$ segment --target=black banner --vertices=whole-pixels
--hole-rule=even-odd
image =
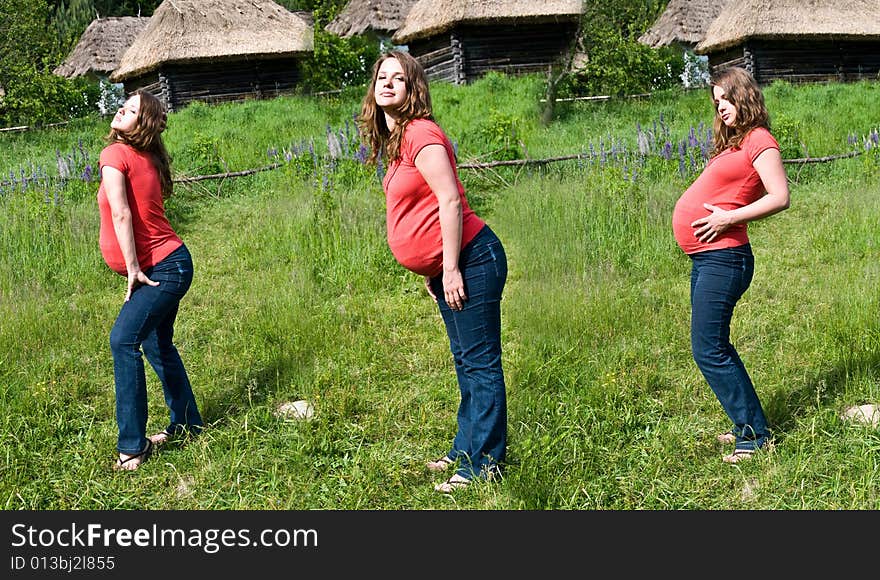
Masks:
[[[337,577],[340,573],[376,575],[380,577],[433,576],[437,574],[472,575],[464,572],[519,576],[536,564],[543,573],[538,577],[606,575],[599,570],[616,570],[612,576],[643,570],[652,575],[663,569],[678,573],[707,573],[717,566],[738,568],[737,560],[759,556],[764,574],[780,563],[780,570],[790,574],[803,563],[815,571],[818,557],[833,557],[835,545],[843,544],[848,551],[867,549],[878,512],[847,513],[784,512],[437,511],[10,511],[0,512],[3,578],[47,578],[58,577],[121,578],[176,577],[180,574],[217,574],[221,579],[258,572],[286,577],[301,576]],[[808,560],[765,559],[789,547]],[[844,539],[839,529],[855,530],[864,527],[865,533]],[[833,535],[813,533],[822,530],[836,529]]]

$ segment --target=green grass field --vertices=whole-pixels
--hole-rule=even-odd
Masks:
[[[712,121],[708,91],[670,91],[639,100],[559,103],[554,125],[540,126],[540,79],[491,76],[468,87],[434,86],[435,115],[457,145],[460,163],[515,157],[534,159],[603,150],[604,156],[549,164],[460,171],[472,204],[504,241],[511,267],[503,305],[504,358],[509,404],[509,465],[502,481],[447,496],[432,491],[439,477],[426,471],[423,463],[446,450],[454,433],[458,393],[443,324],[419,277],[396,265],[385,244],[384,201],[375,170],[354,161],[353,121],[361,96],[357,91],[326,99],[295,97],[216,106],[194,105],[170,116],[166,140],[177,177],[258,168],[280,160],[282,167],[245,177],[178,184],[168,207],[169,218],[194,255],[196,277],[178,318],[176,339],[209,429],[198,440],[169,444],[135,473],[113,472],[116,433],[109,331],[124,296],[125,280],[106,269],[98,248],[97,182],[80,179],[87,166],[96,164],[109,119],[80,119],[63,128],[0,136],[0,439],[0,504],[5,509],[206,509],[719,510],[744,509],[837,510],[880,508],[880,432],[839,418],[847,406],[880,402],[880,149],[824,164],[787,165],[793,201],[790,210],[749,226],[756,257],[755,280],[735,311],[732,334],[768,413],[776,449],[736,466],[724,464],[714,435],[728,427],[722,411],[689,355],[689,262],[672,238],[670,220],[674,203],[702,166],[699,158],[679,165],[677,144]],[[764,93],[786,158],[834,155],[860,149],[880,125],[880,82],[845,85],[771,86]],[[298,398],[313,402],[317,415],[306,422],[275,416],[278,405]],[[168,421],[160,388],[149,368],[150,432]],[[674,146],[671,159],[639,151],[637,127]],[[332,160],[328,132],[347,152]],[[61,182],[58,161],[65,158],[74,178]],[[10,181],[24,175],[46,176],[25,187]]]

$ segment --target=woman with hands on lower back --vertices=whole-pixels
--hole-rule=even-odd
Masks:
[[[729,337],[734,307],[751,283],[754,269],[754,259],[747,231],[748,222],[768,217],[789,207],[790,195],[778,143],[769,131],[769,117],[761,91],[754,78],[743,68],[731,67],[712,75],[710,86],[715,111],[713,154],[702,173],[677,201],[673,214],[672,225],[676,241],[691,260],[691,345],[693,358],[732,423],[731,429],[717,436],[719,443],[735,445],[733,452],[722,456],[723,462],[736,463],[769,444],[770,434],[764,412],[749,375]]]
[[[502,368],[500,303],[507,275],[507,261],[503,246],[492,230],[470,208],[457,173],[454,148],[442,129],[434,122],[427,77],[420,63],[407,52],[389,51],[376,61],[358,122],[362,137],[370,150],[370,163],[383,156],[389,164],[382,183],[386,199],[386,226],[389,247],[399,264],[424,278],[427,291],[437,303],[446,328],[456,372],[460,396],[457,418],[458,429],[449,451],[425,465],[430,471],[440,472],[456,467],[453,475],[434,487],[443,494],[465,487],[474,479],[487,480],[497,475],[506,455],[507,431],[506,389]]]
[[[101,183],[97,197],[100,216],[100,249],[107,266],[128,279],[122,305],[110,334],[110,345],[113,358],[118,433],[116,469],[135,471],[149,457],[153,448],[182,433],[199,434],[203,425],[185,367],[173,342],[174,326],[180,302],[190,287],[193,275],[192,258],[187,248],[172,228],[165,214],[164,201],[172,192],[171,161],[161,138],[167,119],[162,103],[149,92],[139,90],[129,97],[113,117],[107,145],[100,154]],[[146,378],[142,355],[146,357],[159,377],[170,414],[170,422],[166,428],[150,437],[146,436],[147,412]]]

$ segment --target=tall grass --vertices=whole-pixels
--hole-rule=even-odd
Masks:
[[[0,194],[0,422],[0,506],[10,509],[878,509],[878,431],[839,420],[844,407],[880,399],[880,335],[878,323],[880,180],[877,150],[828,164],[788,167],[793,199],[790,210],[750,226],[757,273],[734,318],[733,339],[752,374],[775,434],[776,450],[735,466],[722,464],[714,436],[727,421],[689,355],[688,261],[673,242],[670,223],[672,207],[703,161],[682,172],[677,153],[663,158],[660,135],[676,145],[712,119],[707,91],[669,91],[645,99],[560,104],[556,123],[540,127],[540,79],[491,76],[468,87],[435,86],[435,111],[465,162],[519,155],[537,158],[602,150],[606,155],[542,166],[461,172],[472,203],[505,242],[511,270],[502,309],[510,427],[509,465],[502,481],[446,497],[434,492],[423,462],[445,451],[454,433],[458,395],[444,327],[419,278],[396,265],[385,244],[384,201],[375,170],[360,165],[350,146],[344,155],[330,156],[350,134],[361,95],[355,91],[325,100],[294,97],[215,106],[193,105],[171,116],[166,138],[178,177],[280,164],[280,168],[240,178],[177,184],[168,217],[194,254],[196,281],[181,306],[176,338],[209,427],[201,438],[166,447],[135,473],[113,472],[116,431],[108,334],[124,294],[124,281],[104,266],[97,245],[96,182],[57,175],[58,155],[81,146],[96,161],[108,120],[79,120],[64,128],[0,137],[0,176],[42,166],[46,179],[5,187]],[[791,154],[830,155],[851,151],[880,125],[877,82],[848,85],[771,86],[765,91],[772,118]],[[275,416],[278,404],[301,397],[314,402],[317,417],[306,423]],[[148,370],[151,431],[167,420],[158,383]],[[652,131],[658,147],[640,151],[639,131]]]

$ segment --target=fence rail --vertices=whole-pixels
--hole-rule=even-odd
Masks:
[[[457,168],[476,170],[508,166],[543,165],[561,161],[590,158],[590,154],[573,154],[568,155],[536,159],[501,160],[482,163],[467,163],[459,164]],[[173,183],[192,183],[201,181],[232,178],[250,175],[283,167],[284,163],[275,163],[267,166],[239,171],[174,178]],[[823,163],[846,158],[851,158],[861,155],[864,151],[854,151],[848,153],[828,156],[787,159],[782,160],[784,164],[802,165],[813,163]],[[9,181],[0,181],[0,187],[6,187],[16,184]]]

